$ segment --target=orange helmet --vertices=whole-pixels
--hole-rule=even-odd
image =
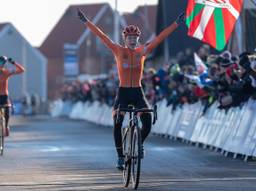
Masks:
[[[130,35],[138,36],[138,38],[141,34],[141,31],[140,30],[137,26],[133,25],[128,25],[130,26],[127,26],[124,28],[122,33],[124,37],[126,37]]]

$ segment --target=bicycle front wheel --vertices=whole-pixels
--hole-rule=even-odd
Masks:
[[[131,151],[131,129],[129,128],[123,128],[122,131],[123,142],[122,140],[123,148],[123,150],[125,158],[125,164],[123,172],[123,175],[124,187],[128,187],[128,186],[130,182],[131,172],[131,159],[130,155]]]
[[[3,118],[1,118],[0,125],[1,130],[0,131],[0,154],[2,157],[4,150],[4,133],[5,123],[5,119]]]
[[[132,180],[133,188],[136,189],[138,188],[140,178],[141,166],[141,161],[142,155],[141,157],[142,151],[141,133],[141,132],[139,128],[137,126],[134,130],[132,138],[132,157],[131,164],[132,176]]]

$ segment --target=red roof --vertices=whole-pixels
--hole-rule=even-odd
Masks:
[[[101,3],[99,4],[91,4],[75,5],[69,6],[62,17],[59,21],[55,26],[41,46],[40,49],[48,58],[51,57],[58,58],[62,57],[63,53],[63,47],[64,43],[76,43],[77,41],[81,36],[86,28],[85,27],[77,18],[77,9],[79,8],[85,12],[89,19],[93,19],[104,5],[110,5],[106,3]]]

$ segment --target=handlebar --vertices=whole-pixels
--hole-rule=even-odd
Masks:
[[[144,109],[128,108],[120,108],[120,104],[117,110],[118,112],[118,116],[119,114],[119,112],[126,112],[135,113],[135,115],[141,112],[142,113],[153,113],[153,122],[152,124],[154,125],[156,123],[158,115],[157,117],[157,105],[154,105],[153,109],[147,109],[149,108]]]
[[[124,108],[120,108],[119,111],[122,112],[132,112],[136,114],[136,113],[143,112],[154,112],[154,110],[152,109],[132,109]]]

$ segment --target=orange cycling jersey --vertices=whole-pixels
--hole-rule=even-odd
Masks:
[[[0,71],[0,96],[4,95],[8,95],[8,81],[9,77],[11,77],[13,75],[21,73],[24,71],[24,68],[18,64],[15,64],[16,68],[16,70],[15,71],[11,71],[7,69],[2,68]]]
[[[142,45],[138,47],[133,50],[115,43],[104,33],[96,26],[92,22],[88,21],[86,25],[92,32],[100,38],[107,47],[111,49],[114,55],[116,60],[119,78],[120,83],[119,86],[122,87],[141,87],[141,81],[143,73],[144,63],[147,55],[157,46],[169,35],[178,27],[178,24],[175,22],[168,27],[164,30],[152,41],[146,45]]]

